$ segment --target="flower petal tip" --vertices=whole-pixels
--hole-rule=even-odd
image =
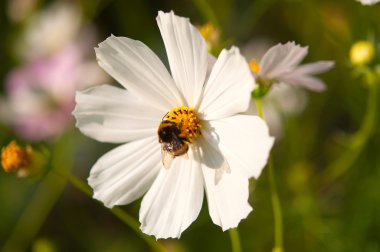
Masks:
[[[221,224],[223,225],[221,227],[223,232],[227,231],[228,230],[233,228],[237,228],[241,221],[246,219],[250,213],[253,209],[248,203],[248,207],[245,214],[238,220],[233,223],[225,225]]]

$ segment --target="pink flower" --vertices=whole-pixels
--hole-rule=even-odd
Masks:
[[[20,135],[25,138],[31,140],[42,140],[59,135],[67,129],[72,123],[71,112],[74,107],[74,98],[75,90],[86,87],[90,84],[104,80],[103,73],[98,70],[95,62],[91,62],[85,61],[84,56],[80,49],[77,45],[73,44],[66,47],[55,55],[47,58],[38,58],[10,72],[6,81],[6,91],[8,95],[6,106],[6,112],[5,119],[7,123],[11,124]]]

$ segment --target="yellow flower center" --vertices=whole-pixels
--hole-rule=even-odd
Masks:
[[[29,166],[31,162],[30,157],[31,153],[31,149],[30,148],[26,148],[19,146],[13,139],[7,146],[2,148],[1,159],[1,163],[3,167],[6,172],[14,171]]]
[[[255,59],[252,59],[249,63],[250,68],[254,73],[258,74],[260,70],[260,66]]]
[[[175,124],[179,130],[179,137],[186,140],[187,142],[192,143],[193,139],[200,135],[201,122],[198,118],[197,114],[194,109],[184,106],[179,107],[175,107],[164,116],[164,121],[169,121]]]

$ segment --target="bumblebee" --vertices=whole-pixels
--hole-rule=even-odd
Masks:
[[[194,109],[184,106],[180,106],[182,107],[177,107],[170,111],[164,116],[162,121],[159,126],[158,130],[159,142],[161,143],[162,157],[162,161],[165,168],[168,169],[172,160],[178,156],[183,156],[184,158],[188,158],[187,154],[189,146],[197,136],[201,134],[200,132],[201,124]]]
[[[188,143],[185,138],[180,136],[181,132],[182,124],[178,125],[174,122],[166,120],[161,122],[158,131],[159,141],[162,147],[162,161],[165,168],[168,169],[172,160],[177,156],[186,155],[185,158],[187,157],[187,152],[189,148]]]

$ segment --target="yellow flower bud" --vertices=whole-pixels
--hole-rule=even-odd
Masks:
[[[198,29],[205,40],[209,51],[210,51],[216,48],[213,47],[217,47],[220,37],[220,33],[218,29],[210,22],[207,22],[206,24],[199,26],[197,26]]]
[[[14,171],[18,171],[18,170],[27,168],[31,163],[31,159],[32,149],[30,146],[22,147],[18,145],[16,141],[13,140],[6,146],[2,148],[1,153],[1,162],[3,169],[7,172]]]
[[[371,42],[367,41],[359,41],[354,44],[353,45],[350,50],[350,60],[352,64],[357,65],[363,65],[371,62],[373,59],[375,55],[375,50],[374,46]]]
[[[41,147],[34,149],[29,145],[23,146],[19,145],[14,139],[8,145],[1,148],[1,164],[3,168],[6,172],[16,172],[18,177],[23,177],[38,176],[43,170],[46,166],[50,153],[48,148]]]

